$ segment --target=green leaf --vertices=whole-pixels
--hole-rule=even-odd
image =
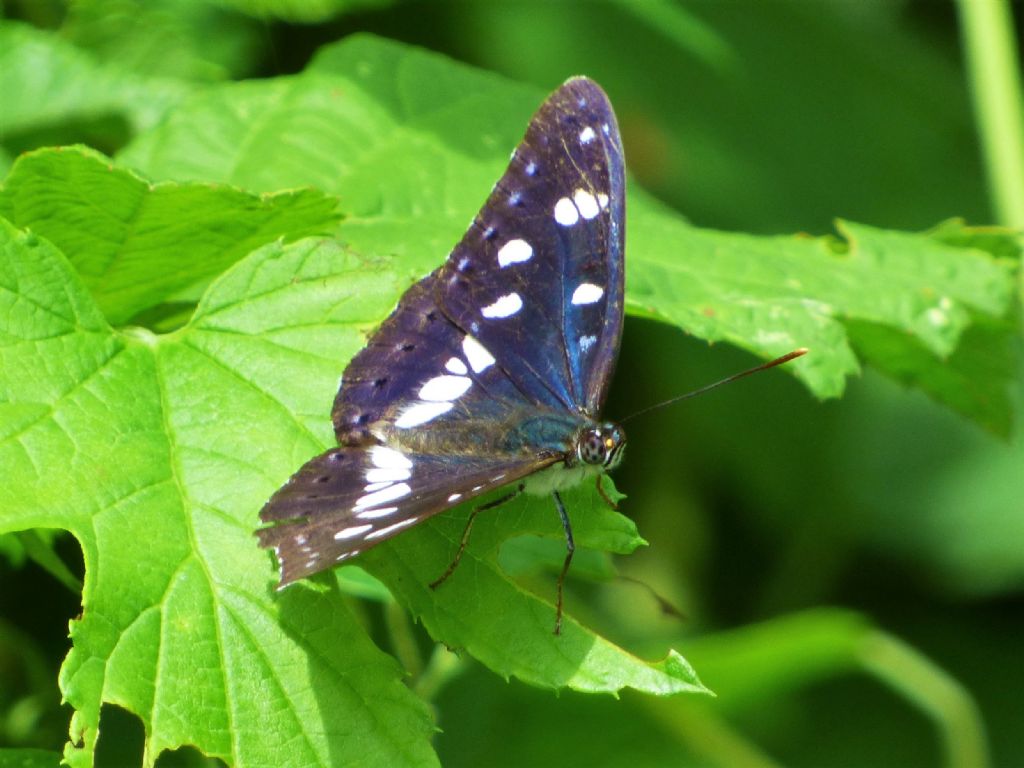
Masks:
[[[330,232],[337,224],[336,201],[312,189],[258,196],[220,185],[166,183],[153,185],[131,171],[114,167],[106,157],[85,148],[39,150],[20,157],[0,190],[0,213],[19,227],[28,228],[57,245],[74,265],[110,324],[118,325],[162,303],[172,301],[195,301],[214,276],[255,248],[278,238],[289,239]]]
[[[62,30],[66,37],[80,47],[94,52],[99,59],[124,71],[179,79],[216,80],[247,73],[258,50],[262,29],[256,24],[213,3],[190,0],[77,0],[69,9],[68,18]]]
[[[504,167],[506,157],[543,95],[421,51],[363,36],[322,49],[308,69],[298,77],[224,87],[191,100],[155,132],[140,138],[122,157],[156,177],[216,179],[263,191],[307,183],[337,195],[346,214],[339,236],[359,251],[396,254],[418,276],[435,267],[455,242]],[[809,356],[787,367],[821,398],[842,394],[846,377],[860,370],[854,347],[886,373],[922,386],[934,396],[994,430],[1006,432],[1013,416],[1008,397],[979,397],[958,358],[945,382],[923,384],[933,371],[945,369],[962,336],[977,318],[995,320],[1000,329],[990,347],[1002,350],[998,370],[1011,370],[1014,358],[1005,356],[1012,327],[1005,322],[1020,248],[1005,235],[998,258],[968,240],[970,231],[950,226],[936,234],[898,233],[841,221],[845,243],[828,238],[750,236],[696,229],[637,189],[629,189],[627,310],[665,320],[707,341],[724,340],[768,358],[802,345],[811,349]],[[891,332],[896,345],[884,350],[863,335],[867,323]],[[1001,371],[991,386],[1004,391],[1008,379]],[[257,125],[244,117],[253,113],[264,117]]]
[[[60,765],[61,757],[60,753],[36,749],[0,749],[0,768],[56,768]]]
[[[0,460],[11,480],[0,491],[3,531],[41,527],[69,529],[82,545],[86,567],[82,618],[72,623],[73,649],[61,672],[62,691],[77,712],[72,737],[85,745],[67,753],[74,764],[85,764],[94,743],[101,702],[111,702],[138,714],[146,725],[148,756],[189,743],[233,763],[278,764],[285,744],[313,765],[352,760],[366,764],[429,764],[433,759],[425,710],[401,684],[394,662],[375,649],[346,608],[335,581],[327,576],[274,595],[275,568],[252,538],[256,509],[303,460],[323,449],[333,439],[326,413],[341,368],[403,289],[391,274],[326,241],[270,244],[234,266],[210,287],[186,328],[160,337],[140,328],[112,331],[71,268],[47,240],[4,226],[0,397],[4,413]],[[688,664],[675,653],[657,664],[647,664],[567,619],[563,637],[554,638],[553,579],[542,599],[518,587],[495,565],[501,540],[527,531],[562,536],[549,502],[525,501],[479,523],[464,565],[436,594],[426,586],[448,564],[465,512],[448,515],[381,548],[364,562],[448,646],[463,647],[499,672],[541,685],[613,692],[627,686],[656,693],[704,690]],[[580,544],[624,553],[640,543],[632,523],[604,507],[593,491],[570,495]]]
[[[0,143],[28,150],[40,146],[39,135],[51,131],[57,132],[47,140],[54,143],[82,140],[82,127],[99,120],[113,118],[124,121],[133,133],[151,127],[189,91],[190,87],[176,81],[139,77],[129,72],[102,66],[84,52],[57,36],[14,22],[0,19],[0,92],[3,96],[4,117],[0,124]]]
[[[257,17],[262,19],[267,17],[276,18],[296,23],[312,23],[325,21],[347,12],[372,10],[387,7],[395,4],[395,0],[217,0],[220,4]]]
[[[39,153],[20,162],[3,193],[3,211],[33,227],[30,235],[5,226],[0,291],[0,464],[14,481],[0,488],[3,530],[66,528],[82,543],[86,566],[82,618],[72,625],[73,650],[62,671],[62,689],[76,711],[68,757],[86,765],[105,701],[139,714],[147,728],[148,759],[186,743],[237,764],[277,764],[287,754],[309,763],[431,763],[430,724],[422,705],[401,685],[395,663],[375,649],[346,607],[335,575],[325,575],[273,595],[271,559],[257,550],[251,533],[259,506],[298,465],[333,442],[327,412],[343,367],[413,279],[439,264],[487,193],[541,95],[421,52],[361,37],[326,50],[302,76],[210,88],[196,96],[119,158],[178,183],[151,186],[131,173],[99,167],[97,157],[79,151]],[[813,352],[792,368],[818,395],[835,395],[857,365],[854,348],[882,367],[901,357],[899,338],[922,353],[916,372],[955,353],[963,337],[988,323],[1003,340],[1018,249],[953,229],[921,236],[841,224],[846,240],[749,236],[698,230],[631,189],[628,298],[631,313],[659,317],[708,340],[724,339],[766,356],[807,344]],[[498,567],[501,543],[531,531],[556,541],[563,535],[549,502],[524,499],[480,520],[461,568],[436,592],[425,586],[445,569],[461,533],[467,510],[455,510],[369,552],[361,561],[442,642],[471,654],[499,673],[546,687],[615,692],[627,686],[654,693],[704,690],[689,665],[674,652],[657,664],[645,663],[567,618],[563,637],[554,638],[553,577],[535,595]],[[219,228],[234,226],[257,199],[233,189],[200,187],[192,179],[232,183],[263,192],[309,184],[337,195],[347,216],[336,230],[353,250],[318,241],[273,242],[230,266],[246,249],[326,221],[325,197],[284,196],[281,231],[256,216],[245,245],[224,244],[203,256],[227,271],[209,285],[188,325],[170,334],[109,327],[112,318],[197,292],[215,272],[191,259],[180,265],[188,279],[166,275],[177,240],[159,227],[180,219],[198,223],[197,247],[217,240]],[[580,546],[625,554],[641,543],[634,528],[584,489],[567,496]],[[158,269],[142,257],[126,200],[156,210]],[[95,258],[109,238],[139,270],[136,280]],[[887,352],[862,341],[860,328],[882,328],[893,336]],[[99,228],[81,201],[120,213],[109,230]],[[936,393],[952,401],[970,382],[954,377]],[[1000,403],[985,417],[996,425],[1010,418]],[[388,265],[353,253],[394,255]],[[125,291],[96,304],[121,279]],[[52,222],[46,208],[66,205]]]
[[[305,587],[276,597],[271,589],[272,565],[252,536],[256,508],[296,463],[324,443],[330,433],[320,411],[304,426],[301,415],[310,392],[327,402],[337,379],[337,361],[362,345],[363,333],[394,299],[395,282],[382,275],[369,278],[361,261],[331,243],[308,240],[293,246],[269,245],[212,285],[189,327],[162,337],[140,329],[119,333],[109,327],[68,263],[47,241],[2,224],[0,231],[0,323],[0,462],[6,478],[0,489],[0,526],[6,531],[39,527],[68,529],[81,543],[86,567],[82,617],[71,623],[73,648],[62,669],[60,686],[75,711],[67,759],[74,765],[88,765],[96,740],[101,702],[111,702],[141,716],[147,730],[147,765],[163,751],[190,743],[235,765],[307,764],[430,765],[436,762],[429,744],[432,728],[424,706],[404,686],[397,664],[371,643],[336,589]]]
[[[844,377],[859,370],[853,350],[885,372],[916,386],[996,432],[1008,433],[1012,419],[1016,364],[1015,331],[1008,314],[1012,299],[1014,259],[1019,261],[1020,244],[1007,232],[998,246],[1006,254],[1015,243],[1015,259],[995,258],[990,251],[972,246],[967,228],[935,235],[892,232],[848,222],[838,223],[846,242],[802,237],[758,237],[696,229],[661,211],[631,227],[628,303],[641,313],[669,321],[708,341],[725,340],[769,358],[798,346],[809,347],[810,353],[791,367],[819,396],[841,395]],[[966,331],[971,331],[971,344],[957,347]]]
[[[158,179],[219,181],[263,192],[308,185],[337,196],[346,217],[339,235],[359,251],[400,255],[413,276],[433,270],[459,237],[507,163],[508,152],[519,140],[529,117],[544,95],[435,55],[360,35],[321,50],[303,75],[211,88],[172,114],[159,130],[139,137],[118,159]]]
[[[469,510],[466,506],[445,515],[413,534],[402,536],[364,555],[365,568],[382,580],[427,628],[450,648],[464,649],[503,677],[513,676],[535,685],[555,688],[566,687],[581,691],[614,693],[629,686],[649,693],[707,692],[688,663],[673,650],[665,660],[653,664],[640,660],[565,616],[561,636],[553,635],[555,574],[546,583],[547,594],[536,596],[510,580],[497,564],[500,543],[527,530],[564,542],[564,535],[551,499],[522,497],[502,506],[499,514],[484,516],[475,524],[470,542],[458,568],[436,591],[427,586],[445,570],[460,540]],[[626,555],[642,543],[631,520],[609,509],[592,487],[564,493],[577,545]]]

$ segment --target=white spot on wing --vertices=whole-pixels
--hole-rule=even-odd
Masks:
[[[423,401],[445,402],[455,400],[467,391],[472,386],[472,380],[465,376],[447,375],[441,375],[430,379],[421,387],[418,394]]]
[[[585,353],[595,344],[597,339],[595,335],[585,335],[580,337],[579,342],[580,351]]]
[[[366,538],[368,540],[386,536],[394,531],[413,524],[420,519],[417,517],[411,517],[384,528],[375,531],[367,535]]]
[[[503,245],[497,254],[499,266],[503,268],[511,264],[524,262],[530,259],[533,255],[533,250],[529,243],[521,239],[513,239]]]
[[[369,451],[371,460],[376,467],[385,468],[394,468],[411,469],[413,465],[411,460],[399,451],[385,446],[374,446]]]
[[[515,314],[522,308],[523,303],[519,293],[513,292],[500,297],[492,304],[482,308],[481,313],[485,318],[504,318]]]
[[[446,363],[445,367],[449,372],[460,375],[464,375],[468,373],[468,369],[465,363],[460,359],[456,357],[451,357]]]
[[[371,509],[362,511],[357,513],[356,517],[360,519],[370,520],[388,516],[398,510],[398,506],[390,506],[377,509]]]
[[[369,524],[364,524],[345,528],[338,531],[333,537],[337,540],[343,540],[356,537],[372,529],[374,527]]]
[[[579,212],[572,200],[566,197],[562,197],[556,204],[554,210],[554,217],[557,223],[563,226],[571,226],[576,224],[579,219]]]
[[[595,137],[595,132],[592,127],[588,126],[581,131],[579,135],[579,139],[581,143],[586,144],[590,143]]]
[[[376,482],[370,483],[364,486],[364,492],[370,492],[374,491],[379,490],[390,485],[392,481],[380,481]]]
[[[427,422],[447,412],[452,409],[453,403],[449,401],[442,402],[418,402],[404,409],[395,423],[396,428],[411,428]]]
[[[462,347],[470,366],[475,373],[479,373],[494,364],[495,359],[484,346],[471,336],[468,335],[463,338]]]
[[[452,493],[446,500],[450,503],[458,501],[462,497],[462,493]]]
[[[408,479],[411,475],[410,469],[402,467],[383,467],[371,469],[366,472],[365,479],[368,483],[393,482]]]
[[[575,305],[591,304],[597,302],[602,296],[604,292],[603,288],[591,283],[581,283],[574,291],[570,302]]]
[[[607,194],[599,193],[597,196],[598,204],[603,211],[607,206],[609,202],[609,198]]]
[[[597,216],[600,210],[598,203],[594,196],[586,190],[581,189],[577,189],[574,194],[574,202],[581,216],[585,219],[589,220]]]
[[[411,493],[411,487],[406,483],[398,483],[381,490],[367,494],[359,498],[353,508],[357,512],[367,508],[372,507],[401,498]]]

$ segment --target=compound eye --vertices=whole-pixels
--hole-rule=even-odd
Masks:
[[[589,464],[601,464],[604,462],[607,452],[605,441],[597,430],[592,430],[584,435],[580,447],[580,457],[583,462]]]

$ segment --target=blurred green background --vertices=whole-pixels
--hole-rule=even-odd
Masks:
[[[558,695],[503,681],[469,661],[436,694],[437,748],[445,766],[650,765],[932,766],[980,754],[961,741],[978,713],[992,765],[1024,766],[1024,442],[998,438],[867,369],[840,401],[816,402],[791,378],[776,371],[631,423],[628,458],[615,479],[650,548],[619,563],[623,572],[647,583],[681,609],[685,619],[662,614],[643,588],[626,582],[571,586],[570,606],[606,635],[653,659],[671,645],[688,657],[719,698],[712,702]],[[605,86],[619,115],[630,171],[648,190],[700,226],[758,233],[828,233],[836,216],[899,230],[920,230],[957,215],[976,225],[998,222],[986,181],[955,4],[936,0],[661,2],[453,2],[449,3],[96,0],[69,3],[26,0],[2,3],[6,21],[47,30],[102,65],[193,88],[221,80],[276,76],[301,70],[320,45],[362,30],[414,44],[548,90],[572,74],[587,74]],[[0,570],[0,744],[60,750],[68,726],[54,683],[78,598],[12,549]],[[629,318],[607,415],[615,418],[753,364],[751,357],[724,346],[709,348],[664,325]],[[0,112],[0,170],[22,150],[81,141],[113,155],[132,138],[133,127],[116,113],[101,110],[11,126]],[[104,731],[123,735],[101,743],[100,764],[120,765],[141,737],[136,720],[111,710]],[[195,755],[168,755],[160,762],[197,762]],[[60,550],[70,562],[81,558],[67,540]]]

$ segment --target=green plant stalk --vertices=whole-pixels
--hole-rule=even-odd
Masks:
[[[873,631],[861,641],[858,656],[864,668],[905,697],[933,719],[942,734],[946,748],[946,764],[952,768],[983,768],[990,765],[983,727],[978,711],[968,692],[945,672],[912,648],[894,637],[879,631]]]
[[[641,703],[660,723],[663,732],[675,739],[681,747],[706,760],[706,764],[731,768],[781,768],[781,765],[763,752],[708,705],[680,699],[644,698]]]
[[[735,50],[725,38],[697,15],[687,10],[678,4],[664,0],[649,0],[639,3],[622,0],[613,0],[612,5],[618,5],[623,13],[630,15],[657,33],[665,36],[686,52],[719,74],[733,73],[737,70],[739,60]]]
[[[468,662],[442,645],[438,644],[424,670],[415,681],[413,689],[424,701],[433,702],[444,687],[468,668]]]
[[[944,764],[950,768],[985,768],[990,765],[984,728],[977,708],[969,692],[941,668],[901,640],[871,626],[869,619],[854,612],[835,609],[816,609],[710,637],[689,648],[691,656],[722,698],[702,705],[709,708],[721,707],[722,714],[749,708],[803,686],[860,671],[882,682],[933,722],[942,741]],[[678,704],[687,715],[700,703],[678,699]],[[748,765],[730,757],[724,765]],[[767,760],[756,753],[754,759]]]
[[[424,665],[407,612],[393,600],[384,605],[384,616],[393,652],[396,657],[413,679],[417,678],[423,673]]]
[[[994,212],[999,223],[1015,227],[1024,227],[1024,120],[1018,71],[1019,59],[1014,37],[1010,5],[1004,0],[958,0],[966,62],[974,103],[977,124],[986,166]]]

